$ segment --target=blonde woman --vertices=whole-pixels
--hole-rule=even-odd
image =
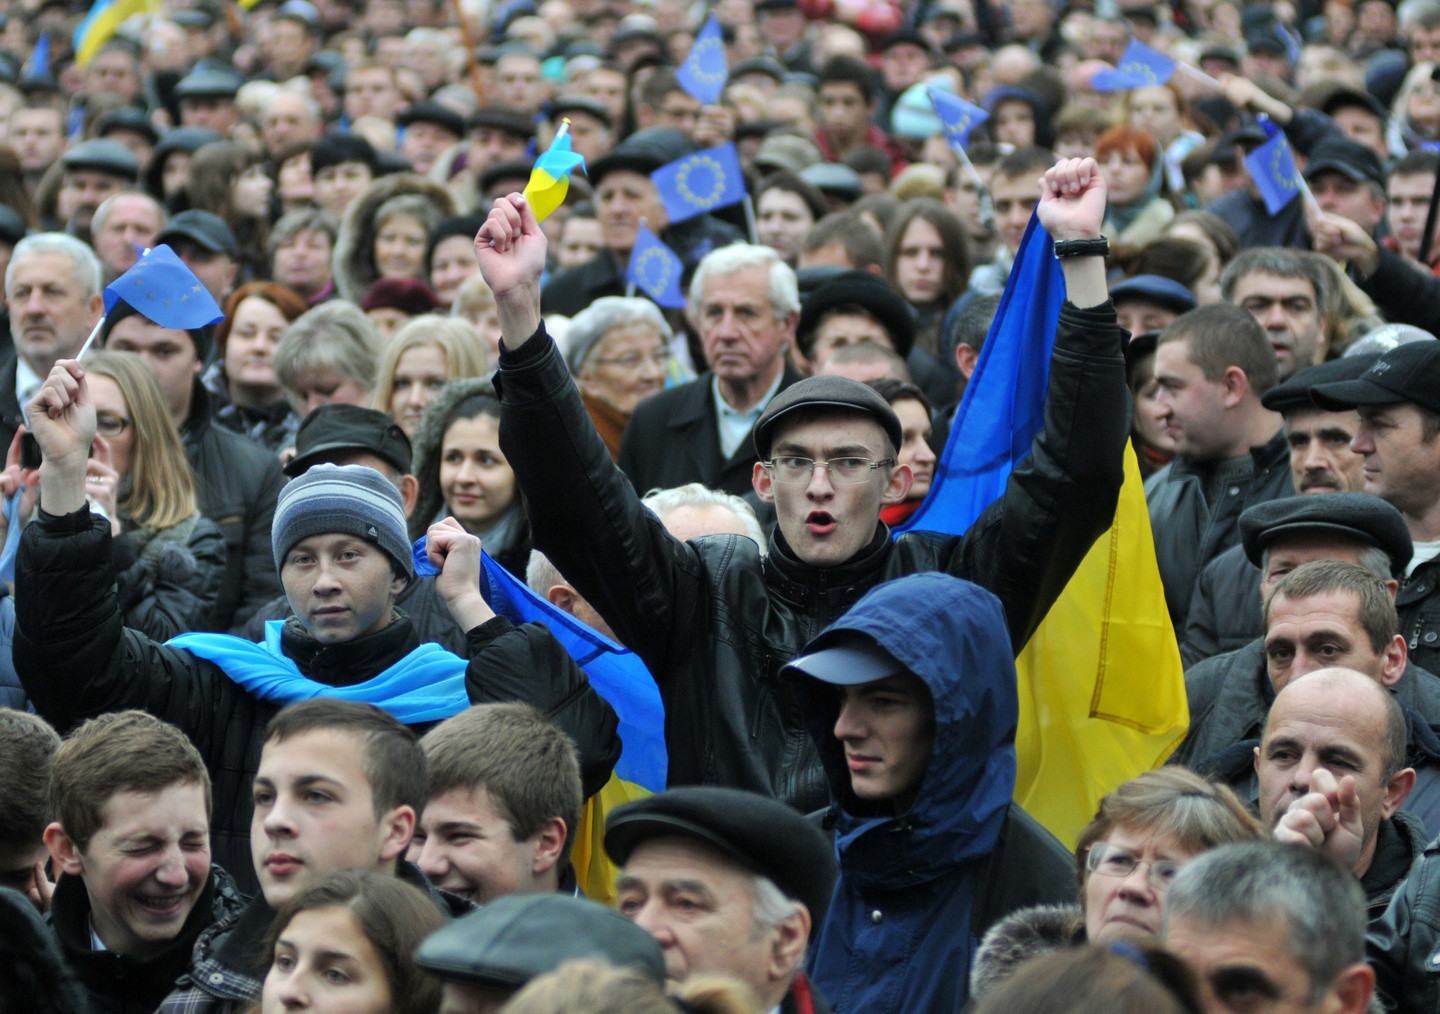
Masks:
[[[426,408],[450,380],[483,376],[490,371],[489,350],[478,329],[468,321],[460,318],[428,314],[411,319],[398,330],[388,346],[380,363],[371,406],[389,414],[413,442]]]
[[[185,631],[207,628],[217,598],[226,558],[223,537],[217,527],[199,513],[192,471],[153,371],[137,354],[102,351],[87,356],[84,363],[97,415],[97,438],[87,470],[87,493],[110,518],[118,574],[119,604],[126,624],[161,642]]]

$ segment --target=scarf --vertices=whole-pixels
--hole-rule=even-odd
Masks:
[[[468,662],[431,642],[423,643],[372,679],[351,686],[335,687],[306,678],[280,647],[283,621],[273,619],[265,624],[265,640],[257,644],[231,635],[207,633],[185,633],[166,642],[216,664],[233,681],[258,699],[286,704],[322,696],[374,704],[408,725],[444,720],[470,705],[464,682]]]

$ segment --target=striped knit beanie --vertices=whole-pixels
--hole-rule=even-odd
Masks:
[[[279,495],[272,527],[272,546],[277,570],[281,569],[288,552],[299,542],[315,535],[340,533],[353,535],[376,545],[396,562],[407,577],[413,579],[415,575],[402,499],[394,486],[377,470],[359,465],[316,464],[284,486]]]

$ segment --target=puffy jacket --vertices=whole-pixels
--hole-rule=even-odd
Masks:
[[[124,628],[114,594],[114,568],[108,523],[86,508],[58,518],[41,510],[22,536],[17,569],[17,624],[13,656],[17,672],[38,713],[63,732],[94,715],[129,708],[145,710],[187,732],[206,762],[213,783],[212,854],[248,893],[257,887],[249,850],[252,779],[258,767],[265,725],[281,705],[252,696],[212,663]],[[335,686],[364,682],[386,669],[420,645],[412,624],[402,614],[387,628],[342,644],[321,646],[292,621],[283,627],[282,648],[307,678]],[[524,669],[527,701],[551,716],[579,745],[582,753],[604,753],[614,735],[614,712],[592,690],[577,667],[554,665]],[[498,636],[503,630],[486,623],[468,632],[467,688],[515,685],[514,659]]]
[[[208,629],[214,611],[226,565],[226,546],[220,530],[209,520],[197,514],[179,526],[146,538],[146,533],[137,529],[126,532],[115,540],[114,550],[116,563],[118,597],[125,624],[160,642],[185,632]]]
[[[1203,567],[1195,584],[1180,646],[1182,662],[1187,667],[1214,656],[1239,649],[1264,634],[1260,588],[1262,573],[1249,560],[1241,545],[1226,550]]]
[[[274,563],[270,532],[276,501],[284,480],[278,458],[261,445],[212,423],[210,396],[198,378],[194,382],[190,414],[182,428],[182,441],[196,481],[199,510],[220,529],[226,545],[226,565],[223,581],[211,623],[204,629],[224,631],[241,626],[259,607],[282,592]]]
[[[497,383],[502,396],[501,445],[523,491],[537,545],[655,675],[665,705],[670,785],[715,784],[750,789],[785,800],[808,812],[827,805],[828,792],[793,689],[778,680],[779,669],[871,587],[892,577],[938,569],[971,579],[993,591],[1002,601],[1015,651],[1024,645],[1091,545],[1114,517],[1129,422],[1121,334],[1111,306],[1081,310],[1067,304],[1062,310],[1052,360],[1044,429],[1010,479],[1006,491],[961,538],[909,532],[895,541],[877,520],[874,539],[849,561],[830,568],[801,563],[775,530],[767,556],[749,538],[716,535],[680,543],[643,507],[596,432],[557,347],[542,331],[516,350],[503,349]]]
[[[1416,567],[1403,583],[1396,597],[1396,605],[1400,620],[1400,631],[1406,640],[1409,656],[1417,664],[1434,671],[1440,668],[1440,558],[1436,558]]]
[[[1376,995],[1384,1009],[1419,1012],[1440,1011],[1440,838],[1429,843],[1407,880],[1400,885],[1383,916],[1371,921],[1366,943],[1366,958],[1376,974]]]
[[[872,590],[832,628],[866,634],[927,685],[934,705],[932,746],[914,803],[897,816],[891,802],[868,806],[854,795],[843,746],[834,734],[842,697],[837,687],[802,675],[797,686],[833,799],[839,877],[810,957],[811,975],[839,1014],[891,1014],[958,1011],[967,999],[971,956],[990,923],[977,917],[983,890],[995,877],[985,863],[1001,847],[1016,777],[1015,733],[1019,708],[1012,651],[997,597],[971,583],[935,573],[910,576]],[[1052,836],[1049,850],[1026,865],[1009,887],[1020,899],[1014,908],[1075,900],[1072,855]],[[1009,912],[988,913],[992,920]]]
[[[1190,717],[1189,733],[1171,757],[1172,762],[1192,766],[1241,741],[1259,738],[1274,692],[1267,673],[1263,639],[1258,639],[1241,649],[1200,662],[1186,671],[1185,678]],[[1409,662],[1393,689],[1399,705],[1416,713],[1428,724],[1440,724],[1440,677]]]
[[[1287,438],[1282,427],[1265,444],[1250,448],[1248,477],[1227,486],[1219,503],[1206,504],[1200,473],[1188,459],[1178,458],[1151,476],[1144,484],[1160,572],[1171,619],[1177,630],[1183,630],[1196,581],[1203,567],[1223,551],[1239,543],[1238,516],[1251,506],[1293,494]]]
[[[244,903],[231,877],[219,866],[212,866],[208,881],[180,932],[159,955],[144,961],[123,954],[94,950],[91,941],[92,928],[90,898],[81,878],[63,874],[56,884],[49,921],[65,958],[89,996],[93,1011],[97,1014],[151,1014],[172,990],[177,979],[188,970],[193,946],[204,929],[240,911]]]

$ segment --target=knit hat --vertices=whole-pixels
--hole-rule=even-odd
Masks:
[[[272,526],[272,546],[276,568],[280,569],[290,549],[306,538],[323,534],[350,534],[377,545],[412,579],[415,575],[403,503],[396,488],[375,469],[357,465],[340,466],[323,463],[314,465],[282,488],[278,498]]]

